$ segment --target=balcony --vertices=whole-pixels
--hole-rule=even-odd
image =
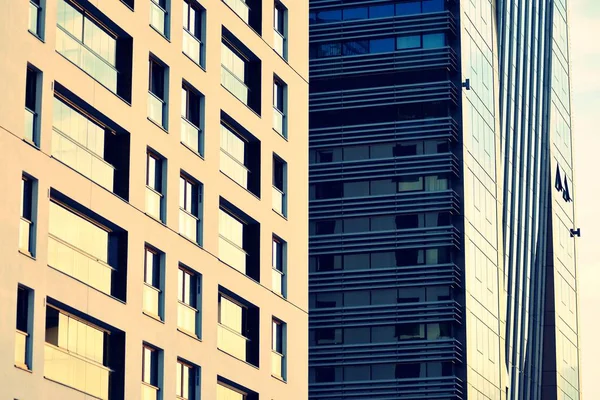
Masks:
[[[201,50],[202,42],[196,37],[190,33],[187,29],[183,29],[183,52],[191,59],[197,64],[200,65],[201,63]]]
[[[190,334],[196,335],[196,323],[198,310],[182,302],[178,302],[178,328]]]
[[[21,368],[28,369],[27,361],[27,342],[28,334],[19,330],[16,330],[15,339],[15,365]]]
[[[283,296],[283,282],[284,276],[283,272],[280,271],[274,268],[272,270],[272,290],[278,294],[282,296]]]
[[[242,360],[246,360],[246,351],[247,345],[251,342],[247,338],[225,326],[219,323],[217,327],[218,332],[217,343],[218,348]]]
[[[280,110],[275,107],[273,107],[273,128],[276,132],[285,137],[284,130],[284,124],[285,116]]]
[[[197,234],[198,218],[191,214],[185,210],[180,208],[179,213],[179,233],[194,242],[197,242]]]
[[[220,170],[225,174],[242,186],[247,189],[248,187],[248,180],[250,172],[247,167],[227,152],[221,148],[220,166]]]
[[[145,207],[146,214],[147,214],[156,219],[161,221],[161,207],[162,195],[150,187],[146,186]]]
[[[248,100],[249,90],[248,86],[235,75],[224,66],[222,64],[221,73],[221,84],[236,97],[246,105],[248,104]]]
[[[223,0],[225,4],[226,4],[241,18],[248,24],[249,20],[249,12],[250,10],[247,4],[242,0]]]
[[[110,375],[112,371],[103,365],[94,362],[50,344],[46,342],[44,356],[44,374],[45,378],[55,381],[100,399],[108,399]]]
[[[271,355],[271,363],[272,375],[277,377],[283,379],[283,366],[284,356],[276,351],[272,350]]]
[[[196,152],[201,154],[201,144],[199,140],[201,137],[202,132],[200,128],[197,127],[190,122],[186,118],[182,117],[181,130],[181,142],[186,146]]]
[[[57,129],[53,127],[51,153],[53,157],[60,161],[112,192],[114,187],[114,182],[115,168],[101,157]]]
[[[285,51],[285,38],[281,33],[276,30],[274,30],[274,43],[273,47],[276,52],[283,58],[285,59],[286,58]]]
[[[38,23],[39,17],[39,9],[40,9],[38,5],[30,1],[29,4],[29,25],[28,27],[29,31],[37,36],[39,36],[38,32],[39,22]]]
[[[219,238],[219,259],[242,273],[246,274],[246,261],[247,253],[242,249],[225,238],[220,235]]]
[[[24,135],[24,139],[34,144],[34,134],[35,130],[36,118],[37,117],[36,113],[26,108],[25,109],[25,116],[24,122],[25,120]]]
[[[150,25],[160,33],[164,36],[166,36],[166,27],[165,22],[167,13],[156,1],[152,0],[150,2]]]
[[[60,26],[57,26],[56,49],[60,54],[76,65],[114,93],[117,91],[117,77],[118,73],[114,66],[91,50],[84,44],[80,42],[73,37]]]
[[[144,382],[142,382],[141,389],[141,400],[157,400],[158,398],[159,389],[158,388],[148,384]]]
[[[284,203],[285,195],[281,190],[274,186],[272,188],[272,209],[278,213],[283,216],[284,214]]]
[[[144,283],[143,292],[143,311],[148,314],[159,319],[161,319],[159,315],[160,297],[161,290],[146,283]]]
[[[148,118],[160,126],[164,128],[164,120],[163,116],[164,112],[164,101],[159,98],[151,92],[148,92]]]
[[[113,268],[102,261],[78,249],[50,234],[48,237],[48,265],[104,293],[111,295],[111,288]]]
[[[30,246],[31,232],[32,222],[22,217],[20,218],[19,235],[19,249],[24,252],[30,253]]]

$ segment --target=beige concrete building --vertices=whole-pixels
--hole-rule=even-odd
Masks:
[[[307,319],[308,2],[293,0],[34,0],[26,1],[0,0],[4,10],[0,18],[0,169],[0,375],[1,399],[160,399],[283,400],[307,398]]]

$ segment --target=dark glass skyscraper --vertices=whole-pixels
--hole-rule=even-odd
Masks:
[[[579,400],[579,352],[575,250],[576,227],[574,223],[567,17],[565,0],[422,0],[418,1],[310,0],[310,353],[309,358],[310,400],[474,399]]]

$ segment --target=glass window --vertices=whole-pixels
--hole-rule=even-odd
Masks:
[[[355,40],[353,41],[347,41],[343,43],[342,52],[343,56],[348,56],[365,54],[369,53],[369,40]]]
[[[419,35],[411,35],[409,36],[401,36],[397,37],[397,48],[398,50],[420,48],[421,46],[421,36]]]
[[[147,168],[146,185],[154,190],[159,193],[161,192],[162,180],[162,164],[159,157],[153,153],[149,152],[147,154]]]
[[[437,33],[435,34],[427,34],[423,35],[423,48],[435,48],[444,47],[445,45],[445,34],[441,33]]]
[[[345,233],[352,233],[369,232],[369,217],[362,217],[360,218],[348,218],[344,220],[343,229]]]
[[[189,400],[194,400],[198,397],[196,396],[197,386],[197,368],[179,359],[177,360],[176,380],[176,395],[179,398]]]
[[[143,346],[142,377],[142,381],[146,383],[155,387],[158,387],[158,352],[155,348],[145,345]]]
[[[392,4],[385,4],[383,5],[370,6],[369,9],[369,18],[378,18],[389,17],[394,15],[394,5]]]
[[[243,336],[246,336],[245,327],[246,308],[231,300],[223,295],[219,295],[219,323],[227,327],[237,333]]]
[[[342,17],[342,11],[340,10],[329,10],[325,11],[321,11],[317,13],[316,19],[317,23],[323,23],[341,21]]]
[[[145,250],[144,273],[144,282],[154,287],[159,288],[160,284],[160,273],[161,275],[160,266],[160,256],[158,252],[146,246]]]
[[[444,9],[444,0],[423,0],[422,3],[422,11],[423,13],[436,12],[443,11]]]
[[[397,3],[395,7],[395,14],[400,16],[404,15],[408,15],[417,14],[421,13],[421,0],[415,1],[403,2]]]
[[[370,53],[372,54],[388,52],[393,52],[395,49],[394,42],[394,38],[385,38],[383,39],[371,39],[369,43],[370,49]]]
[[[283,272],[284,268],[283,243],[278,239],[274,237],[272,243],[272,267],[278,271]]]
[[[196,308],[196,298],[197,286],[195,274],[191,272],[186,269],[180,267],[178,271],[178,300],[183,303],[184,303],[193,308]]]
[[[365,269],[369,269],[370,265],[369,264],[370,261],[368,253],[360,253],[356,254],[348,254],[343,256],[344,264],[344,270],[352,270]]]
[[[348,8],[343,10],[343,20],[350,20],[367,19],[368,17],[368,8],[366,7],[358,7],[356,8]]]
[[[341,43],[322,43],[317,45],[317,58],[331,57],[336,56],[340,56],[342,52]]]
[[[397,191],[399,192],[418,191],[423,190],[423,177],[419,176],[413,176],[409,177],[403,177],[399,178],[398,182]]]
[[[216,400],[246,400],[246,393],[240,391],[224,385],[218,382],[217,389],[217,395]]]

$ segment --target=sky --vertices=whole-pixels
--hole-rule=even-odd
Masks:
[[[574,147],[576,224],[581,228],[581,238],[576,239],[576,251],[578,259],[578,269],[580,325],[581,365],[583,400],[600,399],[600,362],[600,341],[597,336],[600,326],[600,182],[597,172],[600,166],[600,2],[596,0],[570,0],[570,23],[572,106],[572,120]]]

